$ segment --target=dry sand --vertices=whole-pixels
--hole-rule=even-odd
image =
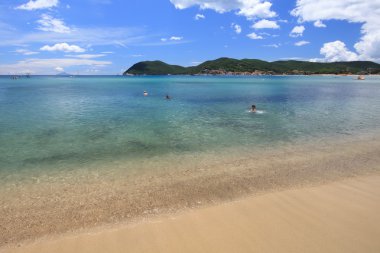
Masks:
[[[53,240],[46,240],[8,250],[6,252],[40,253],[89,252],[93,253],[100,252],[216,252],[342,252],[380,252],[380,175],[355,178],[319,186],[289,190],[250,197],[219,205],[188,211],[174,216],[155,218],[149,221],[112,229],[72,236],[66,236]]]

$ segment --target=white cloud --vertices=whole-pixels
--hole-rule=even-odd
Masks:
[[[293,44],[296,46],[302,46],[306,45],[310,43],[309,41],[301,40],[303,41],[299,41]]]
[[[279,43],[277,44],[272,44],[264,45],[264,47],[270,47],[274,48],[278,48],[282,45]]]
[[[60,33],[70,33],[72,30],[68,27],[66,26],[62,20],[54,18],[51,16],[46,14],[42,14],[40,19],[36,22],[40,25],[37,29],[42,31]]]
[[[39,53],[40,52],[36,52],[25,49],[18,49],[14,51],[12,51],[18,54],[27,55],[34,55]]]
[[[142,46],[163,46],[174,45],[179,44],[188,43],[188,41],[186,41],[185,42],[184,37],[176,36],[170,36],[172,37],[165,38],[161,38],[160,41],[162,42],[158,43],[149,43],[139,44]]]
[[[314,26],[320,28],[324,28],[327,26],[320,20],[318,20],[314,22]]]
[[[240,25],[233,23],[232,22],[231,27],[234,29],[235,33],[240,34],[242,31],[242,29]]]
[[[295,26],[290,33],[289,36],[294,37],[298,37],[302,36],[304,31],[305,31],[305,27],[301,25],[302,26]]]
[[[271,10],[272,3],[268,1],[264,0],[169,0],[177,9],[185,9],[194,6],[198,6],[202,9],[210,9],[215,11],[219,13],[223,13],[232,11],[236,11],[236,14],[246,17],[247,19],[264,18],[268,18],[275,17],[276,13]]]
[[[272,21],[265,19],[263,19],[257,22],[252,25],[252,28],[257,29],[279,29],[280,27],[277,23],[276,21]]]
[[[298,17],[301,22],[314,22],[320,20],[345,20],[349,22],[361,23],[362,25],[361,31],[362,35],[359,41],[354,46],[357,54],[360,60],[372,60],[380,62],[380,17],[380,0],[333,0],[335,1],[327,0],[297,0],[296,8],[291,12],[294,16]]]
[[[183,37],[175,36],[173,36],[168,39],[174,41],[179,41],[183,39]]]
[[[27,72],[39,74],[55,74],[57,67],[65,68],[81,66],[102,67],[112,64],[112,62],[108,61],[100,61],[88,59],[61,58],[52,58],[47,59],[26,59],[13,64],[0,64],[0,74],[19,73],[23,73]]]
[[[57,0],[30,0],[30,1],[26,3],[16,7],[16,9],[26,10],[30,11],[31,10],[43,9],[55,7],[58,5],[59,1]]]
[[[205,19],[205,16],[202,14],[196,14],[194,18],[196,20]]]
[[[57,66],[59,67],[57,67],[54,69],[58,72],[64,72],[64,68]]]
[[[58,51],[69,52],[73,52],[80,53],[85,51],[86,50],[76,45],[70,45],[66,43],[59,43],[52,46],[46,45],[40,48],[41,51]]]
[[[325,43],[321,49],[320,52],[325,57],[325,61],[331,62],[340,61],[353,61],[358,60],[358,56],[356,53],[349,51],[344,43],[338,40],[333,42]]]
[[[262,35],[270,37],[279,37],[279,35],[267,33],[268,32],[260,32],[259,35]]]
[[[107,54],[79,54],[77,55],[64,55],[67,57],[73,57],[83,59],[91,59],[96,58],[103,57]]]
[[[255,34],[257,33],[251,32],[253,33],[247,34],[247,38],[248,37],[251,39],[256,40],[263,39],[263,37],[259,35]]]

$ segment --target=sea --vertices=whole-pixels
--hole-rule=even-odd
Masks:
[[[138,77],[108,76],[35,76],[13,79],[4,75],[0,79],[0,246],[62,233],[81,231],[85,229],[147,219],[153,215],[168,214],[186,209],[228,201],[254,194],[334,181],[349,177],[380,172],[380,76],[369,76],[360,81],[354,76],[145,76]],[[257,112],[250,112],[251,105],[256,105]]]
[[[255,152],[259,150],[297,143],[308,142],[366,133],[376,130],[380,124],[380,77],[371,76],[360,82],[354,76],[260,76],[250,77],[208,76],[150,76],[134,77],[112,76],[77,76],[73,77],[41,76],[13,80],[3,75],[0,80],[0,180],[28,180],[33,173],[39,175],[56,171],[77,170],[84,168],[109,168],[116,163],[132,163],[122,170],[136,171],[147,159],[165,157],[173,154],[179,161],[182,155],[210,152],[222,155],[224,151],[235,149]],[[256,113],[249,112],[253,103],[258,108]],[[144,97],[144,90],[149,94]]]

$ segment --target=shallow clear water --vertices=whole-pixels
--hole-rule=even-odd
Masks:
[[[13,80],[6,77],[0,77],[0,176],[4,179],[8,175],[35,169],[44,170],[77,169],[95,162],[107,163],[117,160],[133,160],[138,162],[149,157],[155,157],[170,154],[187,154],[192,152],[215,151],[236,147],[252,149],[306,141],[324,137],[350,135],[365,133],[376,129],[380,122],[380,77],[369,77],[364,81],[358,81],[350,77],[201,77],[179,76],[175,77],[36,77]],[[249,113],[250,104],[256,104],[260,113]],[[149,96],[143,97],[143,90],[149,91]],[[172,100],[165,100],[166,93],[171,96]]]

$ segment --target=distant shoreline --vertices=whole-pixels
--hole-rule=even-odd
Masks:
[[[176,65],[172,65],[158,60],[154,61],[144,61],[136,63],[124,72],[123,75],[181,75],[185,74],[194,75],[275,75],[298,75],[333,74],[343,75],[360,74],[380,74],[380,64],[369,61],[332,62],[313,62],[289,60],[269,62],[257,59],[236,59],[223,57],[214,60],[206,61],[196,66],[187,67]]]
[[[204,74],[196,74],[192,75],[186,74],[171,75],[173,74],[151,75],[141,74],[138,74],[134,75],[74,75],[68,76],[46,75],[30,75],[30,77],[54,77],[59,78],[82,77],[141,77],[148,76],[146,77],[155,76],[159,76],[168,77],[173,76],[202,77],[207,76],[211,77],[213,76],[217,77],[221,76],[232,77],[236,76],[237,77],[253,77],[280,76],[289,77],[296,76],[329,76],[352,77],[356,77],[359,75],[357,74],[342,75],[340,74],[308,74],[310,75],[302,74],[274,74],[268,75],[270,74],[264,75],[266,74],[260,75],[226,75],[222,74],[218,75]],[[363,74],[363,76],[380,76],[380,74]],[[9,78],[13,75],[0,75],[1,78]],[[22,78],[26,77],[24,75],[20,74],[21,75],[16,75]]]

